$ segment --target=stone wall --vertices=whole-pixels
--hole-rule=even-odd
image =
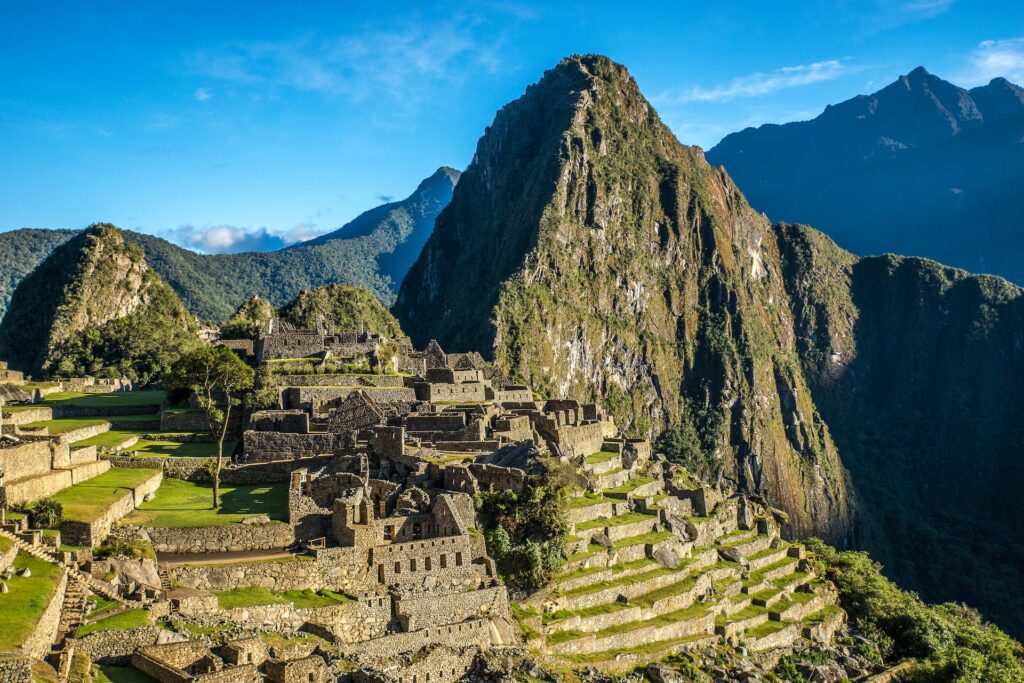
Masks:
[[[269,432],[309,433],[309,414],[300,410],[263,410],[254,412],[250,417],[248,428],[256,431]]]
[[[218,526],[170,528],[145,528],[157,553],[203,553],[282,549],[290,546],[294,541],[294,533],[291,525],[279,521],[263,524],[227,524]]]
[[[605,437],[603,424],[599,422],[577,425],[567,425],[559,427],[556,432],[556,441],[562,455],[567,457],[586,456],[600,451]]]
[[[276,385],[284,387],[297,387],[301,386],[312,387],[367,386],[366,384],[377,387],[404,387],[404,378],[399,375],[364,375],[342,374],[318,374],[316,375],[273,375],[273,380]]]
[[[429,646],[440,645],[452,647],[475,645],[488,648],[492,642],[491,634],[492,626],[492,619],[479,619],[444,626],[434,627],[412,632],[394,634],[361,643],[340,647],[342,653],[357,654],[361,656],[378,657],[394,657],[397,653],[414,652]]]
[[[32,667],[30,658],[22,656],[17,656],[12,653],[0,653],[0,683],[32,683]]]
[[[28,409],[14,411],[4,410],[3,415],[4,420],[7,424],[20,425],[35,422],[44,421],[52,419],[52,409],[48,407],[36,407]]]
[[[328,548],[317,552],[314,558],[303,557],[289,560],[254,562],[250,564],[177,566],[169,569],[171,581],[183,586],[202,590],[221,591],[240,587],[259,586],[279,591],[310,589],[315,590],[328,589],[354,595],[363,593],[376,586],[376,576],[371,577],[366,561],[366,552],[355,548]]]
[[[92,661],[103,664],[120,665],[126,665],[129,661],[133,652],[138,648],[156,644],[164,631],[161,627],[153,625],[143,627],[95,632],[80,638],[76,639],[76,651],[89,656]]]
[[[319,433],[300,434],[277,432],[265,432],[246,430],[243,435],[244,451],[248,462],[261,462],[286,459],[305,458],[336,453],[348,446],[347,434]]]
[[[487,400],[486,385],[480,382],[468,382],[460,384],[445,384],[425,382],[416,382],[414,386],[416,399],[424,401],[439,402],[478,402]]]
[[[510,618],[507,592],[503,585],[473,591],[442,596],[426,596],[404,597],[396,599],[395,612],[404,631],[412,631],[461,622],[471,619],[493,617]]]
[[[124,493],[98,518],[90,522],[84,522],[65,520],[60,527],[61,536],[66,544],[95,547],[109,534],[113,524],[128,514],[141,504],[146,496],[157,491],[162,481],[163,476],[162,472],[156,472],[133,489]]]
[[[353,680],[358,683],[454,683],[461,680],[470,669],[479,651],[479,647],[437,647],[406,657],[390,657],[374,662],[372,666],[364,667],[353,674]]]
[[[369,564],[377,571],[377,582],[405,595],[427,592],[438,594],[477,589],[488,576],[486,565],[472,564],[473,559],[484,555],[471,536],[465,535],[419,541],[414,541],[374,547],[370,549]]]
[[[299,386],[286,388],[283,393],[285,408],[292,409],[312,410],[313,406],[323,402],[343,398],[349,395],[352,391],[363,390],[376,403],[380,405],[395,404],[411,404],[417,400],[415,391],[411,388],[397,387],[336,386],[328,387],[323,386],[317,387]]]
[[[14,446],[0,449],[0,462],[2,462],[4,481],[7,482],[44,473],[50,470],[53,457],[49,438],[21,437],[23,442]]]
[[[21,646],[22,651],[38,659],[42,659],[50,652],[52,644],[56,637],[67,584],[67,573],[63,571],[57,584],[56,589],[42,614],[38,619],[32,633],[28,636]]]
[[[200,410],[179,411],[163,410],[160,415],[160,430],[168,432],[199,432],[208,431],[210,428],[204,412]]]

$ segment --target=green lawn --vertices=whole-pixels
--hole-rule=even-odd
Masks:
[[[105,418],[90,417],[88,418],[62,418],[28,423],[22,426],[29,429],[36,428],[45,427],[49,429],[49,434],[54,435],[63,434],[79,428],[101,424],[107,422]]]
[[[228,609],[273,604],[292,603],[298,609],[322,607],[349,602],[353,599],[345,595],[327,590],[315,591],[310,589],[279,592],[272,591],[261,587],[242,587],[217,593],[219,608]]]
[[[19,553],[12,564],[19,572],[27,567],[32,572],[30,577],[15,576],[6,581],[11,592],[0,595],[0,651],[16,650],[31,633],[56,590],[62,571],[59,567],[23,553]]]
[[[590,455],[585,458],[585,462],[588,464],[600,464],[611,460],[619,456],[619,453],[604,451],[600,451]]]
[[[217,445],[213,442],[183,442],[143,439],[126,451],[133,456],[141,457],[152,456],[205,457],[216,457]],[[236,441],[225,441],[223,450],[225,457],[229,457],[236,445]]]
[[[220,491],[222,507],[218,510],[212,509],[212,488],[211,484],[191,482],[175,479],[165,479],[153,500],[145,503],[125,518],[123,523],[154,527],[189,527],[212,526],[238,522],[248,516],[264,514],[275,520],[287,520],[287,506],[288,484],[283,483],[249,486],[222,486]]]
[[[166,398],[166,391],[135,391],[132,392],[92,393],[70,392],[61,392],[48,395],[43,400],[48,404],[56,404],[94,408],[115,407],[119,408],[128,407],[159,406]]]
[[[128,490],[137,486],[160,470],[148,469],[112,468],[105,473],[59,492],[52,497],[63,506],[63,519],[72,521],[91,522],[107,511],[112,503],[121,498]]]
[[[95,665],[93,669],[93,683],[152,683],[156,680],[148,676],[131,667],[121,667],[105,665]]]
[[[644,521],[657,522],[657,516],[635,512],[631,512],[610,518],[600,518],[577,524],[575,528],[578,531],[582,531],[596,528],[615,527]]]
[[[147,432],[136,430],[124,430],[112,429],[104,433],[74,443],[75,447],[80,447],[95,446],[99,449],[111,449],[119,447],[129,439],[136,436],[141,436]]]
[[[575,509],[587,507],[603,503],[610,503],[621,502],[612,499],[606,498],[603,494],[588,492],[580,496],[569,499],[568,506],[571,509]]]
[[[82,625],[76,632],[77,638],[96,632],[110,630],[124,630],[146,626],[152,623],[148,611],[144,609],[139,608],[128,610],[112,616],[90,623]]]
[[[651,483],[653,479],[645,477],[638,477],[628,481],[620,486],[606,490],[606,494],[627,494],[644,485]]]

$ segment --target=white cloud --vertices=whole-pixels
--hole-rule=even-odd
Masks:
[[[902,12],[908,15],[923,18],[929,18],[937,16],[946,12],[953,4],[955,0],[914,0],[914,1],[903,3],[901,7]]]
[[[204,87],[196,88],[193,94],[194,99],[199,102],[205,102],[209,101],[212,97],[212,91],[208,88]]]
[[[164,232],[161,236],[181,246],[203,253],[235,253],[251,251],[272,251],[319,236],[325,231],[310,223],[300,223],[283,232],[273,231],[265,227],[249,228],[227,225],[199,227],[185,224]]]
[[[277,87],[361,99],[383,92],[405,98],[416,95],[426,84],[453,80],[470,71],[494,71],[502,67],[502,62],[498,55],[500,40],[482,41],[475,37],[473,22],[453,20],[427,26],[417,23],[400,30],[377,31],[369,30],[329,38],[307,37],[289,41],[233,43],[191,55],[191,66],[198,73],[206,77],[238,84]]]
[[[986,40],[979,44],[969,57],[968,64],[956,80],[969,85],[985,84],[995,77],[1003,77],[1018,84],[1024,82],[1024,36],[1005,40]]]
[[[722,102],[741,97],[754,97],[766,95],[777,91],[834,79],[848,73],[849,69],[839,60],[834,59],[810,64],[785,67],[765,73],[761,72],[732,79],[727,83],[707,88],[698,86],[675,93],[668,93],[654,98],[655,104],[678,104],[690,102]]]

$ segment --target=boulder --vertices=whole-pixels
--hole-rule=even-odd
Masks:
[[[160,588],[162,584],[155,560],[146,559],[110,558],[109,565],[111,570],[117,573],[122,584],[144,585],[153,588]]]
[[[657,663],[653,663],[647,666],[645,673],[646,677],[653,683],[684,683],[689,680],[679,672],[674,670],[663,664]]]
[[[671,569],[675,569],[679,567],[681,559],[674,548],[662,544],[653,554],[653,558],[664,567]]]

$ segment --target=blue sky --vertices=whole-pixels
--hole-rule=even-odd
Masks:
[[[492,114],[566,54],[598,51],[626,64],[664,119],[684,143],[710,147],[726,134],[750,125],[812,118],[828,104],[877,89],[919,65],[957,84],[971,87],[999,75],[1024,83],[1024,11],[1020,2],[948,0],[870,0],[830,2],[521,2],[117,2],[3,1],[0,14],[0,231],[22,227],[82,227],[96,220],[162,236],[204,252],[275,248],[335,228],[383,200],[405,196],[441,164],[464,168]]]

